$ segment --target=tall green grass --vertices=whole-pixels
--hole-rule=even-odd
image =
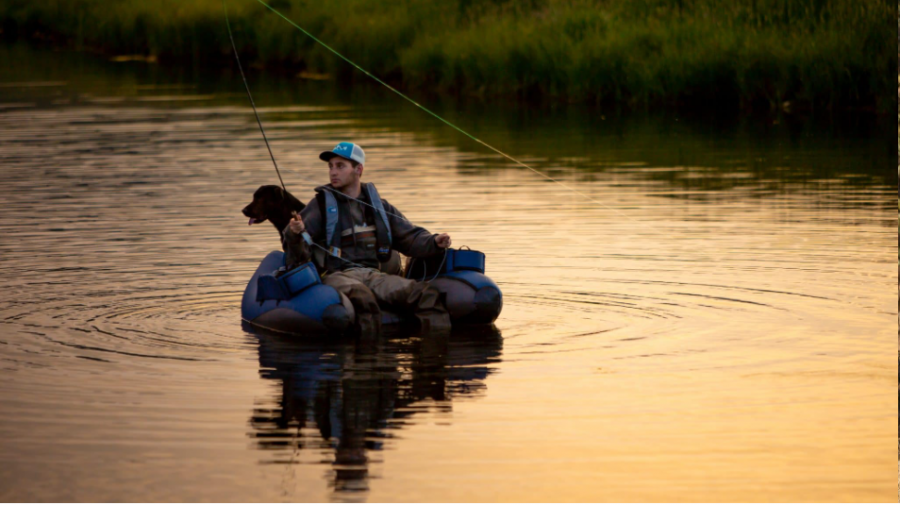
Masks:
[[[714,0],[391,0],[271,0],[269,4],[373,73],[409,89],[447,91],[476,96],[601,102],[636,107],[668,102],[696,106],[781,106],[829,108],[893,106],[895,4],[884,0],[749,0],[742,2]],[[163,60],[183,59],[206,63],[222,63],[229,50],[220,0],[7,0],[0,5],[3,33],[55,38],[68,44],[122,54],[152,54]],[[332,75],[341,81],[359,76],[352,69],[253,0],[227,0],[240,49],[253,64]]]

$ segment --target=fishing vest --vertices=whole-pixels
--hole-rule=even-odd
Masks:
[[[376,229],[376,249],[377,257],[380,262],[387,262],[391,256],[392,236],[390,222],[374,183],[361,183],[362,195],[367,197],[375,212],[374,224]],[[328,248],[331,255],[341,257],[341,234],[342,230],[338,229],[340,225],[340,213],[337,199],[334,194],[334,190],[316,188],[317,193],[316,197],[324,220],[325,238],[325,244]]]

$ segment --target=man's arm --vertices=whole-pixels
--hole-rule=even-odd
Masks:
[[[393,206],[385,200],[381,200],[387,213],[391,227],[392,237],[392,248],[405,255],[412,257],[428,257],[439,253],[441,249],[450,245],[450,238],[445,234],[437,235],[431,233],[422,227],[414,225],[404,218],[401,218],[402,214]],[[440,237],[439,242],[435,241]]]
[[[296,219],[292,220],[283,232],[286,241],[291,242],[302,240],[302,234],[305,230],[314,241],[320,241],[324,236],[324,227],[318,202],[316,198],[313,198],[300,213],[300,220]]]

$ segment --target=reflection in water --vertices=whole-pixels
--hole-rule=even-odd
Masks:
[[[502,343],[500,331],[494,327],[455,328],[452,333],[411,336],[398,334],[385,336],[377,342],[353,341],[333,342],[300,340],[288,336],[269,334],[245,325],[245,329],[254,333],[259,339],[260,377],[279,382],[280,396],[254,408],[250,421],[257,448],[273,452],[262,463],[298,465],[298,452],[332,453],[333,463],[332,484],[336,492],[356,492],[368,490],[370,452],[384,450],[384,440],[391,438],[391,431],[402,428],[406,419],[431,409],[449,413],[451,400],[479,395],[485,388],[484,380],[492,371],[491,364],[499,362]]]

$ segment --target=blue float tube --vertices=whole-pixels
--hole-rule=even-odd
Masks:
[[[313,264],[309,263],[276,277],[276,273],[284,267],[284,252],[273,251],[262,261],[245,289],[241,307],[242,319],[251,325],[274,331],[296,334],[344,333],[354,319],[353,308],[332,288],[323,284]],[[484,255],[476,251],[460,251],[450,249],[442,263],[439,276],[430,280],[431,285],[444,293],[447,307],[454,324],[490,324],[498,317],[502,307],[502,295],[497,285],[484,274]],[[411,314],[400,314],[383,307],[382,324],[391,325],[415,320]]]

